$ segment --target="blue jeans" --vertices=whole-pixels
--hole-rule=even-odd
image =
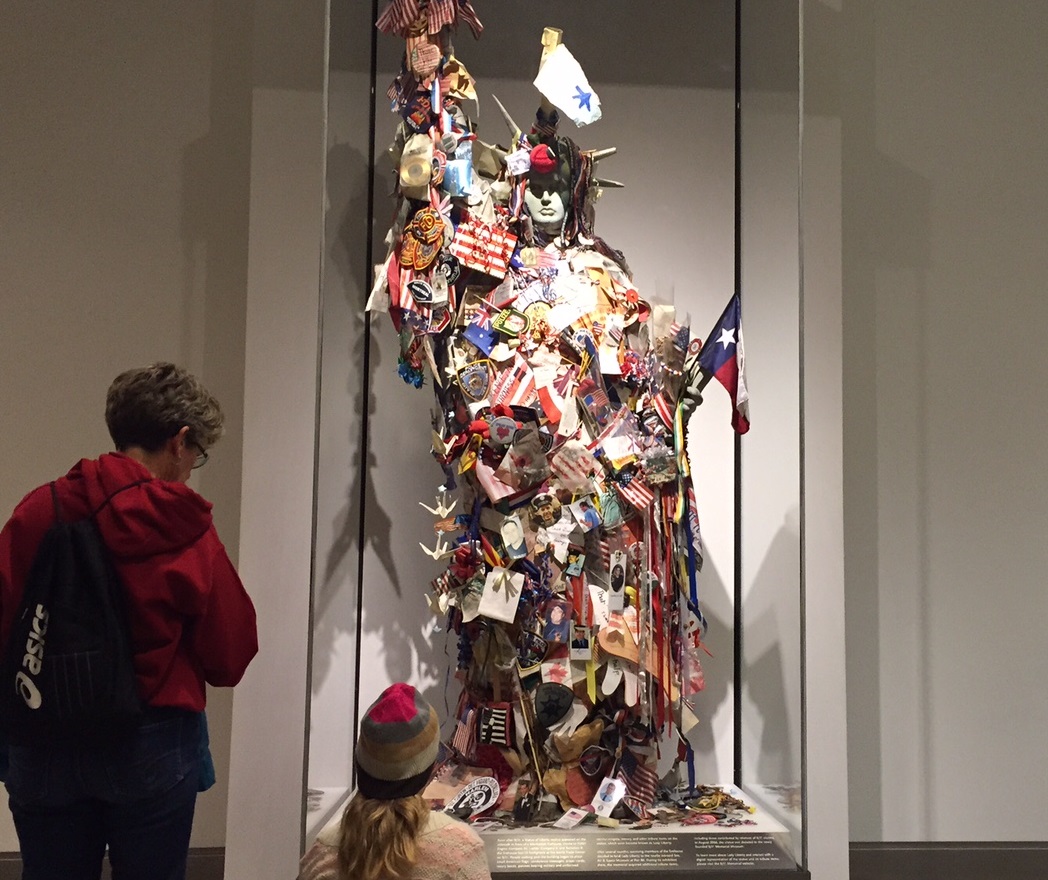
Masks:
[[[185,876],[187,854],[200,773],[202,715],[171,709],[148,709],[133,738],[116,746],[92,747],[76,745],[53,747],[10,746],[7,788],[23,861],[23,880],[98,880],[107,845],[113,880],[182,880]]]

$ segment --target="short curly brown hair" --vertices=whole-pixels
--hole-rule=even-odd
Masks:
[[[207,451],[220,437],[223,431],[223,413],[218,402],[194,375],[171,363],[161,362],[123,372],[114,379],[107,392],[105,415],[107,427],[117,450],[124,451],[133,445],[155,453],[184,426],[189,426],[187,441]]]

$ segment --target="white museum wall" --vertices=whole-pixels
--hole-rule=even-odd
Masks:
[[[5,5],[0,43],[0,87],[5,109],[0,146],[0,305],[0,412],[5,417],[0,439],[0,510],[4,519],[27,490],[64,472],[79,459],[111,449],[103,418],[105,391],[113,377],[124,368],[166,358],[196,372],[223,403],[228,430],[206,469],[194,475],[193,485],[214,503],[215,525],[235,560],[238,548],[247,216],[247,162],[250,132],[250,35],[239,23],[250,4],[189,0],[174,7],[121,2],[68,9],[18,0]],[[193,846],[221,846],[225,841],[231,691],[209,691],[209,717],[219,783],[198,800]],[[0,852],[19,848],[5,803],[0,816]]]
[[[261,0],[254,10],[249,217],[245,323],[244,441],[240,563],[244,580],[253,586],[258,614],[260,652],[238,688],[232,720],[230,778],[224,877],[232,879],[295,875],[303,829],[302,795],[306,779],[306,721],[309,698],[310,592],[313,555],[317,401],[324,190],[327,3],[322,0],[292,5],[275,0]]]
[[[751,398],[751,430],[741,438],[741,563],[742,625],[741,763],[743,784],[797,785],[801,783],[801,476],[799,193],[799,86],[798,3],[744,2],[741,19],[740,216],[740,284],[747,381]],[[793,836],[799,859],[799,831]]]
[[[843,196],[845,494],[851,839],[859,840],[1043,840],[1048,819],[1048,763],[1044,756],[1044,732],[1048,725],[1048,657],[1042,632],[1048,615],[1046,517],[1048,490],[1048,399],[1043,334],[1048,322],[1048,253],[1042,237],[1048,222],[1048,179],[1043,160],[1048,144],[1047,71],[1043,49],[1048,23],[1046,4],[968,0],[844,0],[840,17]]]
[[[806,784],[805,813],[809,867],[815,880],[846,878],[849,874],[848,778],[845,619],[843,520],[843,341],[841,247],[841,127],[839,115],[825,111],[837,93],[838,73],[835,37],[836,1],[808,0],[802,4],[803,44],[801,174],[801,270],[803,278],[802,341],[803,398],[804,620]]]
[[[306,759],[305,721],[308,696],[309,603],[313,529],[315,438],[324,144],[322,90],[255,88],[253,97],[249,255],[246,319],[243,486],[241,512],[241,572],[257,598],[260,653],[239,685],[233,718],[225,877],[233,879],[266,876],[292,876],[297,868]]]

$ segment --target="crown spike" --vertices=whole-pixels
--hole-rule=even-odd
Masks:
[[[522,134],[522,130],[516,123],[496,95],[491,95],[503,117],[511,134],[514,146],[517,144]]]

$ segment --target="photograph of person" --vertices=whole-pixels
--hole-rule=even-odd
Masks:
[[[587,627],[580,625],[574,625],[572,628],[572,639],[570,645],[570,659],[575,660],[587,660],[591,658],[590,633]]]
[[[556,643],[567,644],[569,635],[571,622],[569,610],[565,602],[555,601],[547,605],[545,625],[543,631],[543,638],[549,643]]]
[[[627,571],[627,558],[625,553],[621,551],[613,551],[610,556],[610,580],[608,596],[608,611],[613,612],[621,612],[625,605],[625,590]]]
[[[601,524],[600,515],[589,496],[576,501],[569,506],[577,521],[584,531],[588,532],[597,527]]]
[[[625,793],[625,784],[619,779],[605,777],[601,783],[591,803],[598,816],[609,816]]]
[[[578,547],[571,546],[567,552],[565,573],[570,577],[576,577],[582,573],[585,560],[585,555],[582,549]]]
[[[519,559],[527,556],[527,548],[522,523],[516,515],[506,517],[502,524],[500,532],[507,555],[512,559]]]

